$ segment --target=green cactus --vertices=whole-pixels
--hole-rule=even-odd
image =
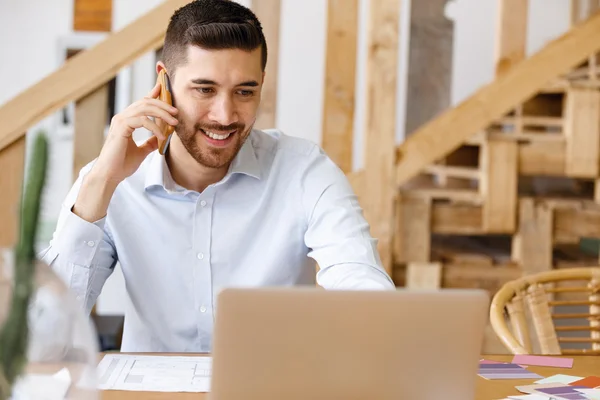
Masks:
[[[25,367],[27,359],[28,333],[27,313],[30,299],[33,293],[36,261],[35,250],[35,243],[42,193],[45,181],[48,152],[48,145],[47,138],[42,132],[36,135],[31,155],[26,184],[23,188],[21,199],[19,233],[18,241],[15,251],[15,279],[10,311],[6,320],[0,332],[0,399],[5,400],[11,396],[13,385]]]

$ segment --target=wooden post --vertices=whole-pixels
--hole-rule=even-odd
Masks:
[[[487,233],[511,233],[515,232],[518,195],[518,145],[516,141],[488,139],[481,147],[481,163],[482,174],[480,185],[480,193],[484,201],[482,210],[483,224],[483,231]]]
[[[600,33],[600,14],[596,14],[590,18],[549,43],[539,51],[519,63],[491,83],[482,87],[471,96],[456,106],[447,110],[421,127],[403,142],[397,151],[398,157],[395,176],[397,185],[402,185],[414,177],[428,165],[443,157],[493,122],[514,109],[515,105],[526,101],[555,79],[586,59],[600,48],[600,42],[597,38]]]
[[[542,203],[536,204],[535,200],[531,198],[522,198],[519,202],[520,207],[518,233],[513,236],[512,253],[512,259],[522,266],[524,274],[531,274],[546,271],[552,269],[553,265],[553,259],[552,255],[553,247],[553,210],[548,204]]]
[[[394,203],[396,195],[395,174],[396,149],[395,142],[396,123],[395,119],[396,111],[397,73],[398,68],[400,0],[379,0],[370,3],[367,75],[366,106],[365,169],[363,203],[366,217],[371,226],[372,235],[379,240],[379,250],[384,268],[391,276],[393,267],[392,246],[394,223]]]
[[[2,194],[0,197],[0,248],[11,248],[15,246],[17,242],[17,231],[19,220],[19,209],[25,165],[25,136],[22,137],[9,145],[0,151],[0,187]]]
[[[396,202],[396,229],[394,235],[394,261],[400,263],[426,263],[430,261],[431,245],[431,239],[432,203],[430,199],[410,198],[404,198],[400,196]]]
[[[322,145],[324,150],[345,174],[352,171],[353,137],[354,133],[353,126],[355,103],[355,86],[358,18],[358,0],[328,0],[327,42],[324,103],[322,135]]]
[[[564,133],[566,141],[566,176],[580,178],[598,178],[600,159],[600,93],[597,89],[577,88],[572,88],[567,91],[565,104],[564,121]]]
[[[112,30],[112,8],[113,0],[74,0],[73,27],[73,31],[97,31],[108,32]]]
[[[83,167],[99,155],[104,142],[104,132],[108,122],[108,85],[103,85],[85,97],[76,102],[75,115],[74,149],[73,168],[73,181],[77,179],[80,171]]]
[[[406,278],[406,287],[410,289],[439,289],[442,283],[442,267],[441,263],[409,263],[407,267]]]
[[[252,8],[261,23],[267,44],[268,52],[268,56],[265,74],[265,80],[263,85],[260,109],[256,121],[255,126],[259,129],[268,129],[276,127],[277,89],[278,78],[280,21],[281,0],[252,0]]]
[[[496,63],[496,77],[506,72],[525,58],[526,50],[527,25],[528,9],[528,0],[498,0],[499,10],[499,17],[497,25]]]

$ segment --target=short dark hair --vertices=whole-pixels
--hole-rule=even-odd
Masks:
[[[233,1],[227,0],[195,0],[175,11],[168,25],[162,52],[162,59],[172,79],[178,65],[185,63],[187,55],[187,45],[194,45],[208,50],[239,49],[251,51],[261,46],[262,50],[261,68],[264,72],[267,60],[267,47],[261,24],[254,13],[247,8]]]

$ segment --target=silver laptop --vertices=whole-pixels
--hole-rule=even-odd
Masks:
[[[475,398],[475,387],[484,331],[488,316],[489,300],[487,292],[476,290],[398,291],[327,291],[314,287],[296,288],[226,289],[219,294],[213,345],[213,365],[210,400],[276,400],[423,399],[468,400]]]

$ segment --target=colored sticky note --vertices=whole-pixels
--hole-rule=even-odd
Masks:
[[[513,400],[547,400],[551,399],[548,396],[536,394],[526,394],[528,395],[509,396],[508,399]]]
[[[571,385],[578,386],[584,386],[584,387],[593,389],[599,387],[600,387],[600,377],[594,376],[588,376],[590,377],[583,378],[580,380],[572,382]]]
[[[536,393],[536,390],[544,388],[547,388],[562,387],[567,385],[556,383],[549,383],[547,384],[540,384],[530,385],[516,386],[516,388],[519,392],[528,394],[532,394]]]
[[[483,373],[478,375],[482,377],[482,378],[490,380],[515,379],[534,379],[542,377],[537,374],[529,372],[525,374],[521,373],[503,373],[487,374]]]
[[[594,400],[600,400],[600,389],[574,389],[578,392],[584,395],[587,399]]]
[[[543,378],[539,375],[531,372],[516,364],[504,363],[499,364],[480,364],[479,366],[478,375],[485,379],[530,379]]]
[[[552,367],[571,368],[573,364],[573,358],[565,358],[545,356],[525,355],[515,355],[511,363],[537,366]]]
[[[493,370],[500,369],[504,370],[511,369],[516,369],[521,370],[524,368],[517,364],[507,363],[503,363],[501,364],[480,364],[479,367],[480,370]]]
[[[539,384],[552,383],[559,383],[564,384],[566,385],[577,381],[583,379],[582,377],[566,375],[562,374],[557,374],[537,381],[535,383]],[[584,386],[588,386],[586,385],[581,385]]]
[[[485,364],[503,364],[503,362],[482,359],[479,363],[480,365]]]
[[[553,398],[561,399],[578,400],[586,400],[585,396],[575,390],[576,388],[581,389],[585,387],[565,386],[560,387],[535,389],[537,393],[538,392],[549,395]]]

